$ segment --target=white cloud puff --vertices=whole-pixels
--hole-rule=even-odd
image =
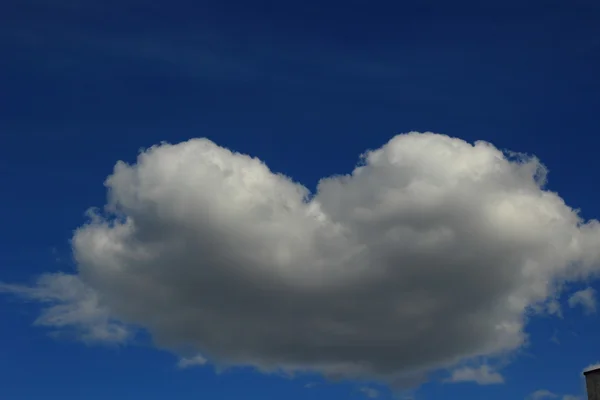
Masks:
[[[396,136],[380,149],[367,152],[351,174],[322,179],[314,195],[287,177],[271,171],[261,160],[230,151],[205,139],[155,146],[141,153],[133,166],[119,161],[105,183],[110,198],[104,212],[96,214],[75,232],[72,242],[78,276],[48,276],[43,279],[70,279],[75,287],[84,282],[100,312],[98,327],[112,318],[148,329],[160,347],[193,349],[220,364],[254,366],[263,370],[309,371],[340,378],[356,377],[401,382],[439,368],[448,368],[469,357],[498,355],[519,348],[525,341],[524,327],[529,310],[547,309],[565,280],[579,279],[591,273],[599,261],[600,231],[597,220],[586,222],[555,193],[544,189],[546,170],[536,158],[504,153],[484,141],[473,144],[443,135],[411,133]],[[19,287],[16,292],[43,290],[45,284],[29,289]],[[74,316],[71,322],[83,326],[88,321]]]

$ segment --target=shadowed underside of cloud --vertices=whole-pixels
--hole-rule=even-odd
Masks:
[[[366,152],[352,174],[322,179],[314,195],[287,177],[271,172],[261,160],[227,150],[203,138],[174,145],[162,144],[144,151],[133,166],[119,161],[105,183],[109,199],[104,211],[92,213],[90,221],[76,231],[72,240],[78,275],[47,275],[33,288],[5,284],[1,289],[39,300],[50,298],[56,302],[43,315],[56,315],[58,323],[42,316],[47,325],[86,327],[90,313],[94,326],[109,327],[117,321],[147,328],[159,347],[198,352],[220,366],[253,366],[265,371],[317,372],[331,378],[357,378],[376,379],[401,385],[413,383],[434,369],[449,368],[470,357],[499,355],[519,348],[525,341],[524,325],[529,312],[544,310],[557,298],[564,282],[583,278],[592,273],[599,260],[600,230],[597,221],[584,222],[557,194],[544,189],[546,171],[536,158],[504,153],[484,141],[471,144],[445,135],[410,133],[396,136],[380,149]],[[65,298],[60,290],[48,296],[39,296],[49,281],[65,282],[64,292],[80,286],[95,300],[82,310],[83,294]],[[114,335],[108,339],[121,340],[127,336]],[[81,314],[68,314],[74,306]]]

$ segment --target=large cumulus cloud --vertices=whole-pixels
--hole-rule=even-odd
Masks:
[[[524,345],[526,317],[554,303],[564,281],[580,279],[593,271],[599,260],[600,231],[597,220],[586,222],[556,194],[544,189],[546,170],[536,158],[503,153],[487,142],[470,143],[443,135],[413,133],[396,136],[380,149],[366,152],[352,174],[323,178],[314,194],[288,177],[270,171],[261,160],[230,151],[202,138],[174,145],[162,144],[142,152],[133,166],[119,161],[106,181],[109,204],[75,232],[72,243],[80,280],[94,293],[94,299],[113,319],[148,329],[159,346],[189,353],[198,352],[212,362],[224,365],[251,365],[265,370],[312,371],[335,377],[354,377],[393,380],[451,366],[467,358],[505,354]]]

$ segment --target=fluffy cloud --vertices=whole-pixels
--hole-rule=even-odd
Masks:
[[[487,365],[482,365],[477,368],[467,367],[463,367],[453,370],[451,377],[446,381],[449,382],[455,383],[466,382],[474,382],[480,385],[487,385],[504,383],[504,379],[501,374],[493,370]]]
[[[546,170],[536,158],[503,153],[487,142],[471,143],[441,135],[412,133],[396,136],[382,148],[367,152],[351,174],[321,179],[315,194],[285,176],[271,172],[261,160],[227,150],[203,138],[174,145],[162,144],[142,152],[133,166],[119,161],[106,181],[109,201],[103,212],[92,213],[90,221],[77,229],[72,240],[78,275],[48,275],[34,288],[12,286],[3,288],[39,299],[50,281],[61,281],[65,292],[76,289],[87,293],[60,299],[64,304],[48,308],[42,320],[53,326],[75,325],[89,336],[99,327],[101,337],[123,325],[111,325],[115,319],[147,329],[161,348],[195,350],[221,366],[254,366],[262,370],[312,371],[334,378],[371,378],[396,382],[413,382],[431,370],[448,368],[470,357],[499,355],[517,349],[524,343],[526,318],[532,310],[546,310],[557,297],[564,281],[585,278],[599,262],[600,232],[598,221],[584,222],[557,194],[544,189]],[[66,313],[69,317],[49,319],[61,306],[81,310],[83,298],[90,298],[88,313]]]
[[[591,314],[596,311],[596,307],[595,290],[590,287],[586,288],[586,289],[578,291],[574,293],[569,297],[568,302],[569,306],[572,307],[581,306],[587,314]]]

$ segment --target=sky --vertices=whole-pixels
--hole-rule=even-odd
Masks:
[[[597,300],[600,253],[600,192],[597,188],[600,92],[600,5],[592,0],[472,1],[255,1],[23,0],[0,3],[0,173],[3,183],[0,210],[0,394],[3,399],[316,399],[584,399],[582,370],[599,363]]]

